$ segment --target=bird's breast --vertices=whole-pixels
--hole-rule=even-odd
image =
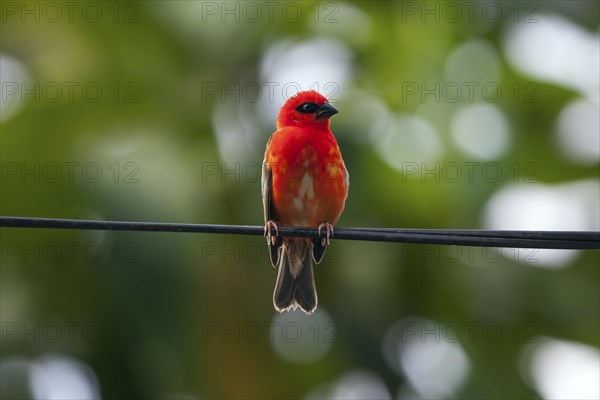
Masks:
[[[273,183],[272,201],[283,224],[293,226],[317,226],[324,222],[335,223],[343,210],[347,192],[347,172],[333,135],[329,134],[332,140],[325,136],[320,140],[297,140],[302,138],[290,138],[295,140],[286,140],[286,146],[274,150],[270,165],[273,176]]]

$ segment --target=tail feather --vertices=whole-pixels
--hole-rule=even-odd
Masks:
[[[294,293],[295,281],[291,273],[285,252],[283,252],[280,257],[278,274],[273,297],[273,302],[276,310],[280,312],[290,309],[294,299]]]
[[[275,309],[280,312],[286,311],[300,307],[305,313],[310,314],[316,310],[318,300],[314,281],[312,261],[309,252],[310,246],[306,243],[301,242],[285,241],[279,260],[279,270],[273,297]]]
[[[318,299],[314,281],[312,259],[308,254],[305,258],[307,261],[305,264],[303,269],[295,280],[296,286],[294,294],[294,299],[301,309],[308,314],[310,314],[314,312],[317,306]]]

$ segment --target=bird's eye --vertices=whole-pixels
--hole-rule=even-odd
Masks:
[[[319,106],[314,103],[308,102],[302,104],[296,108],[297,111],[303,113],[315,113],[319,108]]]

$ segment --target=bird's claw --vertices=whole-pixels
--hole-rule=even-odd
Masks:
[[[321,236],[321,230],[324,229],[326,230],[326,237],[322,238],[321,240],[321,244],[322,246],[329,245],[330,243],[330,237],[334,237],[334,232],[333,225],[327,222],[320,224],[318,228],[318,235]]]
[[[264,230],[264,235],[266,236],[268,245],[274,245],[276,241],[276,239],[278,235],[278,229],[277,224],[272,220],[270,220],[266,222]],[[275,235],[272,234],[272,229],[276,230],[275,231]]]

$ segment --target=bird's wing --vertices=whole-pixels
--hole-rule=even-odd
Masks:
[[[273,176],[271,167],[264,159],[262,166],[262,174],[261,178],[262,196],[264,216],[265,223],[272,221],[278,224],[279,222],[279,217],[272,203],[272,182]],[[283,242],[283,237],[277,236],[274,244],[269,241],[268,243],[271,262],[275,268],[278,264],[278,260],[281,246]]]

